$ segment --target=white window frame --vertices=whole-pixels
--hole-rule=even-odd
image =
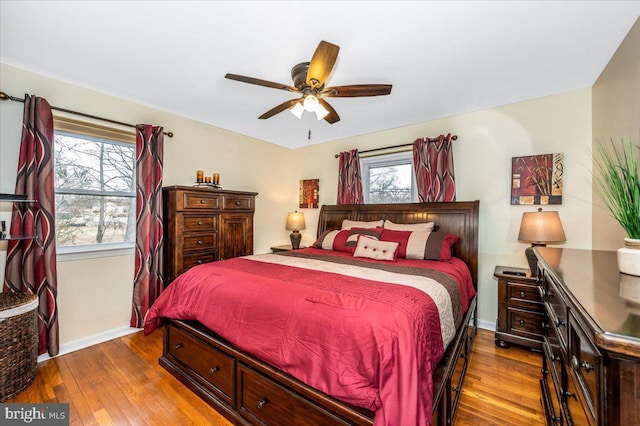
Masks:
[[[412,191],[411,198],[412,202],[418,202],[418,197],[415,173],[413,170],[413,155],[412,151],[404,151],[394,153],[363,157],[360,158],[360,163],[361,171],[364,203],[369,205],[369,195],[370,169],[380,167],[389,167],[409,164],[412,168],[411,179],[411,185]]]
[[[60,134],[73,137],[77,137],[98,142],[105,142],[125,146],[133,145],[135,150],[135,133],[129,130],[122,130],[114,128],[76,120],[65,116],[54,116],[54,134]],[[127,255],[134,255],[135,241],[123,242],[61,246],[56,246],[57,261],[68,261]],[[55,188],[55,194],[107,195],[114,196],[136,197],[136,192],[120,192],[114,191],[106,192],[91,190],[71,190]]]

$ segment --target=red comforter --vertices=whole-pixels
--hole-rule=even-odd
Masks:
[[[420,261],[400,259],[396,262],[357,260],[349,254],[310,248],[287,253],[252,256],[205,264],[191,269],[176,279],[159,297],[145,319],[145,334],[152,332],[164,318],[197,320],[239,348],[254,355],[317,389],[348,403],[375,411],[374,425],[430,425],[432,414],[432,377],[435,366],[442,357],[475,293],[469,272],[464,262],[454,258],[449,262]]]

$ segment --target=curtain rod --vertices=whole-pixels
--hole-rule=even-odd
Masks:
[[[391,146],[372,149],[360,151],[358,152],[361,154],[391,149],[405,147],[413,146],[413,143],[409,143],[407,144],[403,144]],[[451,135],[451,140],[457,140],[457,135],[453,135],[452,137]],[[335,158],[339,158],[340,156],[339,154],[335,154]],[[436,138],[432,138],[434,139],[430,139],[430,141],[437,140]]]
[[[115,124],[121,125],[127,127],[135,128],[138,126],[118,121],[101,117],[80,112],[58,107],[52,106],[51,105],[51,109],[59,111],[73,114],[81,116],[88,118],[95,119]],[[24,103],[25,99],[20,98],[8,95],[4,92],[0,92],[0,101],[9,100]],[[174,135],[173,132],[162,132],[171,139]]]

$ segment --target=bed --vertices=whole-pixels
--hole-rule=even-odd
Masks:
[[[432,424],[452,424],[477,326],[476,313],[478,220],[479,201],[444,203],[414,203],[387,205],[326,205],[321,208],[318,223],[318,247],[284,253],[250,256],[202,265],[192,269],[171,283],[149,312],[145,322],[145,334],[164,324],[164,344],[160,364],[235,424],[353,424],[357,425]],[[450,248],[451,260],[372,260],[366,255],[357,258],[350,252],[323,249],[322,240],[341,228],[344,219],[360,222],[384,220],[398,224],[435,223],[433,235],[458,237]],[[370,238],[356,237],[358,255]]]

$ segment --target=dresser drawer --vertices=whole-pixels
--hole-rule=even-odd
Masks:
[[[218,209],[220,208],[220,201],[221,195],[213,193],[209,194],[201,192],[184,192],[183,199],[183,208],[186,210]]]
[[[207,234],[192,235],[183,237],[183,249],[186,253],[188,251],[203,250],[209,250],[217,248],[217,234],[213,233]]]
[[[216,261],[216,252],[214,251],[203,252],[199,253],[183,254],[183,270],[178,273],[182,273],[191,268],[198,265],[206,263]]]
[[[183,228],[184,232],[218,231],[218,217],[209,215],[205,216],[183,215]]]
[[[230,404],[234,403],[235,367],[235,359],[218,349],[195,337],[173,326],[169,326],[168,333],[168,346],[169,354],[179,361],[188,366],[199,375],[203,383]]]
[[[570,367],[569,374],[574,376],[576,382],[579,390],[583,397],[583,402],[591,415],[591,417],[595,419],[598,390],[598,379],[602,357],[595,345],[588,337],[572,313],[570,313],[569,336],[569,361]]]
[[[549,277],[545,274],[545,286],[544,299],[547,306],[548,320],[551,325],[557,329],[561,344],[561,346],[567,347],[568,334],[567,325],[567,304],[559,290],[557,284]]]
[[[569,374],[567,382],[567,387],[565,409],[565,417],[567,420],[566,424],[573,426],[590,426],[595,425],[593,418],[588,412],[588,409],[584,406],[579,389],[575,382],[575,378],[573,375]]]
[[[241,392],[239,405],[242,415],[253,423],[271,425],[293,424],[298,425],[325,425],[348,424],[298,395],[284,388],[257,372],[248,367],[241,364],[239,368],[239,378]]]
[[[249,196],[235,195],[225,195],[223,198],[223,210],[254,210],[253,203],[254,197]]]

